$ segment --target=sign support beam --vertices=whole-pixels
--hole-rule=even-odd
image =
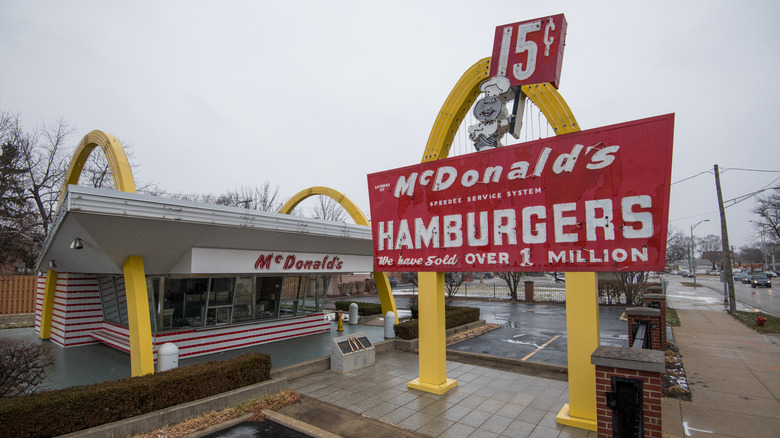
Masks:
[[[566,307],[567,349],[569,385],[569,403],[564,406],[557,416],[557,423],[583,429],[597,431],[596,392],[596,382],[595,367],[590,360],[591,354],[600,346],[600,337],[597,274],[593,272],[566,272]]]
[[[444,283],[444,272],[419,272],[418,275],[419,295],[418,301],[419,311],[419,365],[420,373],[419,377],[409,382],[407,387],[435,394],[440,395],[457,386],[457,381],[446,377],[446,339],[445,306]]]

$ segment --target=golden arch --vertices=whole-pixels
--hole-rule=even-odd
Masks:
[[[458,81],[445,101],[434,123],[423,155],[422,162],[426,162],[446,158],[449,153],[454,138],[466,114],[473,104],[480,93],[479,85],[489,77],[490,57],[477,62],[466,71]],[[579,131],[580,129],[573,114],[563,98],[551,84],[547,83],[524,85],[521,88],[523,92],[542,112],[557,135]]]
[[[123,269],[127,302],[132,376],[138,376],[154,372],[153,345],[146,287],[145,273],[142,257],[131,255],[123,265]],[[104,153],[117,191],[135,193],[136,189],[130,165],[122,146],[115,136],[98,130],[93,130],[83,137],[76,149],[68,167],[58,203],[63,201],[68,185],[77,184],[87,160],[94,149],[98,146]],[[57,279],[57,272],[50,269],[47,273],[41,316],[40,338],[46,339],[50,337],[54,295]]]
[[[86,162],[93,150],[98,147],[102,150],[108,163],[110,172],[113,178],[116,191],[135,193],[136,189],[132,172],[129,162],[121,144],[115,136],[98,130],[93,130],[82,138],[69,164],[65,177],[63,188],[58,199],[61,204],[68,185],[77,185]]]
[[[595,370],[590,362],[590,355],[599,345],[598,297],[595,273],[571,272],[567,274],[566,289],[569,376],[569,402],[556,417],[558,423],[596,431]],[[419,346],[420,376],[409,382],[408,387],[441,395],[458,385],[456,380],[446,378],[446,340],[444,334],[444,274],[439,272],[418,272],[420,325]],[[484,58],[469,68],[458,81],[445,101],[434,123],[421,162],[434,161],[448,156],[453,140],[466,114],[480,93],[479,85],[489,77],[490,58]],[[543,113],[557,135],[581,131],[566,101],[550,83],[522,85],[521,90]]]
[[[280,209],[280,213],[286,214],[290,214],[295,207],[301,202],[309,197],[317,195],[321,195],[329,197],[341,205],[358,225],[370,226],[368,219],[365,215],[357,206],[354,202],[343,194],[331,188],[320,186],[315,186],[303,190],[296,194]],[[390,310],[395,315],[396,323],[398,323],[398,314],[387,275],[383,272],[374,271],[373,274],[380,300],[383,316]]]

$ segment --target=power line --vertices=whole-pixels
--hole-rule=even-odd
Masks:
[[[670,184],[673,185],[686,181],[704,174],[710,174],[714,173],[710,170],[706,170],[697,174],[683,179],[672,183]]]
[[[780,173],[780,170],[768,170],[756,169],[736,168],[724,168],[722,172],[720,173],[723,173],[728,170],[732,170],[747,171],[754,172],[773,173]]]

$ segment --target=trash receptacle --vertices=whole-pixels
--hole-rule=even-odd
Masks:
[[[159,347],[157,354],[157,364],[156,371],[159,372],[177,368],[179,359],[179,349],[174,343],[165,343]]]

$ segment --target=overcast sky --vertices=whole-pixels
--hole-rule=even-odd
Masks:
[[[419,163],[432,125],[447,95],[466,68],[491,54],[494,30],[497,25],[563,13],[568,23],[560,90],[583,130],[668,113],[676,113],[673,176],[675,182],[706,171],[703,175],[672,185],[670,224],[688,234],[693,224],[709,218],[694,230],[697,237],[721,232],[712,165],[731,168],[721,175],[725,200],[764,188],[780,176],[780,155],[773,132],[778,125],[780,54],[775,31],[780,5],[776,0],[758,1],[438,1],[189,1],[183,2],[1,1],[0,9],[0,110],[20,112],[28,129],[61,117],[78,129],[73,144],[94,128],[112,133],[133,149],[137,182],[154,182],[167,192],[216,193],[269,181],[279,186],[284,198],[316,184],[342,191],[369,214],[366,174]],[[753,198],[727,209],[731,242],[738,247],[749,243],[756,235],[749,221]],[[757,173],[736,168],[776,171]]]

